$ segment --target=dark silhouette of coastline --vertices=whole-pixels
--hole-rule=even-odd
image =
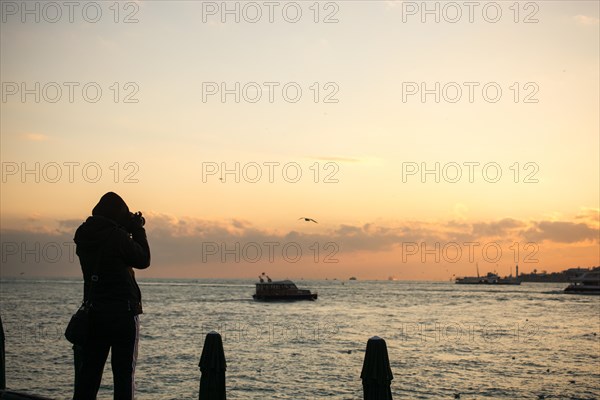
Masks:
[[[535,268],[531,273],[521,273],[518,278],[523,282],[572,282],[579,278],[586,273],[592,271],[600,269],[600,266],[590,268],[583,268],[579,267],[575,268],[571,268],[558,272],[548,273],[545,271],[538,272]]]

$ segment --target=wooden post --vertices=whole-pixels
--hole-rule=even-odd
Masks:
[[[206,336],[199,364],[201,372],[199,394],[199,400],[226,400],[225,379],[226,363],[221,335],[215,331],[211,331]]]
[[[5,366],[5,336],[1,316],[0,317],[0,390],[6,389]]]
[[[392,400],[391,388],[390,387],[393,377],[390,365],[386,343],[384,339],[374,336],[368,340],[361,376],[363,383],[363,392],[364,400]]]

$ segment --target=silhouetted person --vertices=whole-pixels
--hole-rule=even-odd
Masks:
[[[74,400],[95,400],[101,382],[104,366],[110,349],[114,386],[114,399],[129,400],[134,398],[135,385],[134,378],[139,336],[139,320],[138,315],[142,313],[141,292],[135,279],[133,268],[145,269],[150,265],[150,252],[144,227],[145,220],[140,213],[132,214],[123,199],[115,193],[111,192],[105,194],[94,208],[91,216],[77,229],[74,239],[84,278],[84,301],[91,303],[90,324],[90,334],[86,343],[81,347],[75,346],[76,357],[81,363],[77,376]]]

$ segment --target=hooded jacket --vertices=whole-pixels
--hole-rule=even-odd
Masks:
[[[141,292],[136,281],[133,268],[144,269],[150,265],[150,252],[144,227],[140,225],[129,223],[131,219],[127,205],[117,194],[110,192],[103,196],[92,212],[92,216],[88,218],[76,231],[74,239],[84,278],[84,300],[92,305],[92,309],[97,312],[118,313],[131,313],[135,315],[142,313]]]

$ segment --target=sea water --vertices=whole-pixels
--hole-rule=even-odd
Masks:
[[[535,399],[542,395],[554,399],[600,399],[600,296],[564,295],[565,284],[524,283],[519,286],[456,285],[451,282],[367,281],[296,281],[297,286],[319,292],[318,301],[280,302],[253,302],[254,282],[250,280],[140,280],[145,313],[141,317],[141,329],[136,378],[138,399],[193,399],[198,397],[199,375],[198,363],[206,334],[214,329],[222,335],[227,363],[227,399],[362,399],[360,376],[367,340],[376,335],[386,339],[394,378],[391,387],[395,399],[452,399],[460,393],[462,399]],[[14,279],[0,281],[0,311],[6,336],[6,376],[8,389],[26,391],[58,399],[72,398],[73,350],[62,334],[68,320],[81,301],[83,283],[78,279],[49,280]],[[112,399],[112,378],[108,360],[98,399]]]

